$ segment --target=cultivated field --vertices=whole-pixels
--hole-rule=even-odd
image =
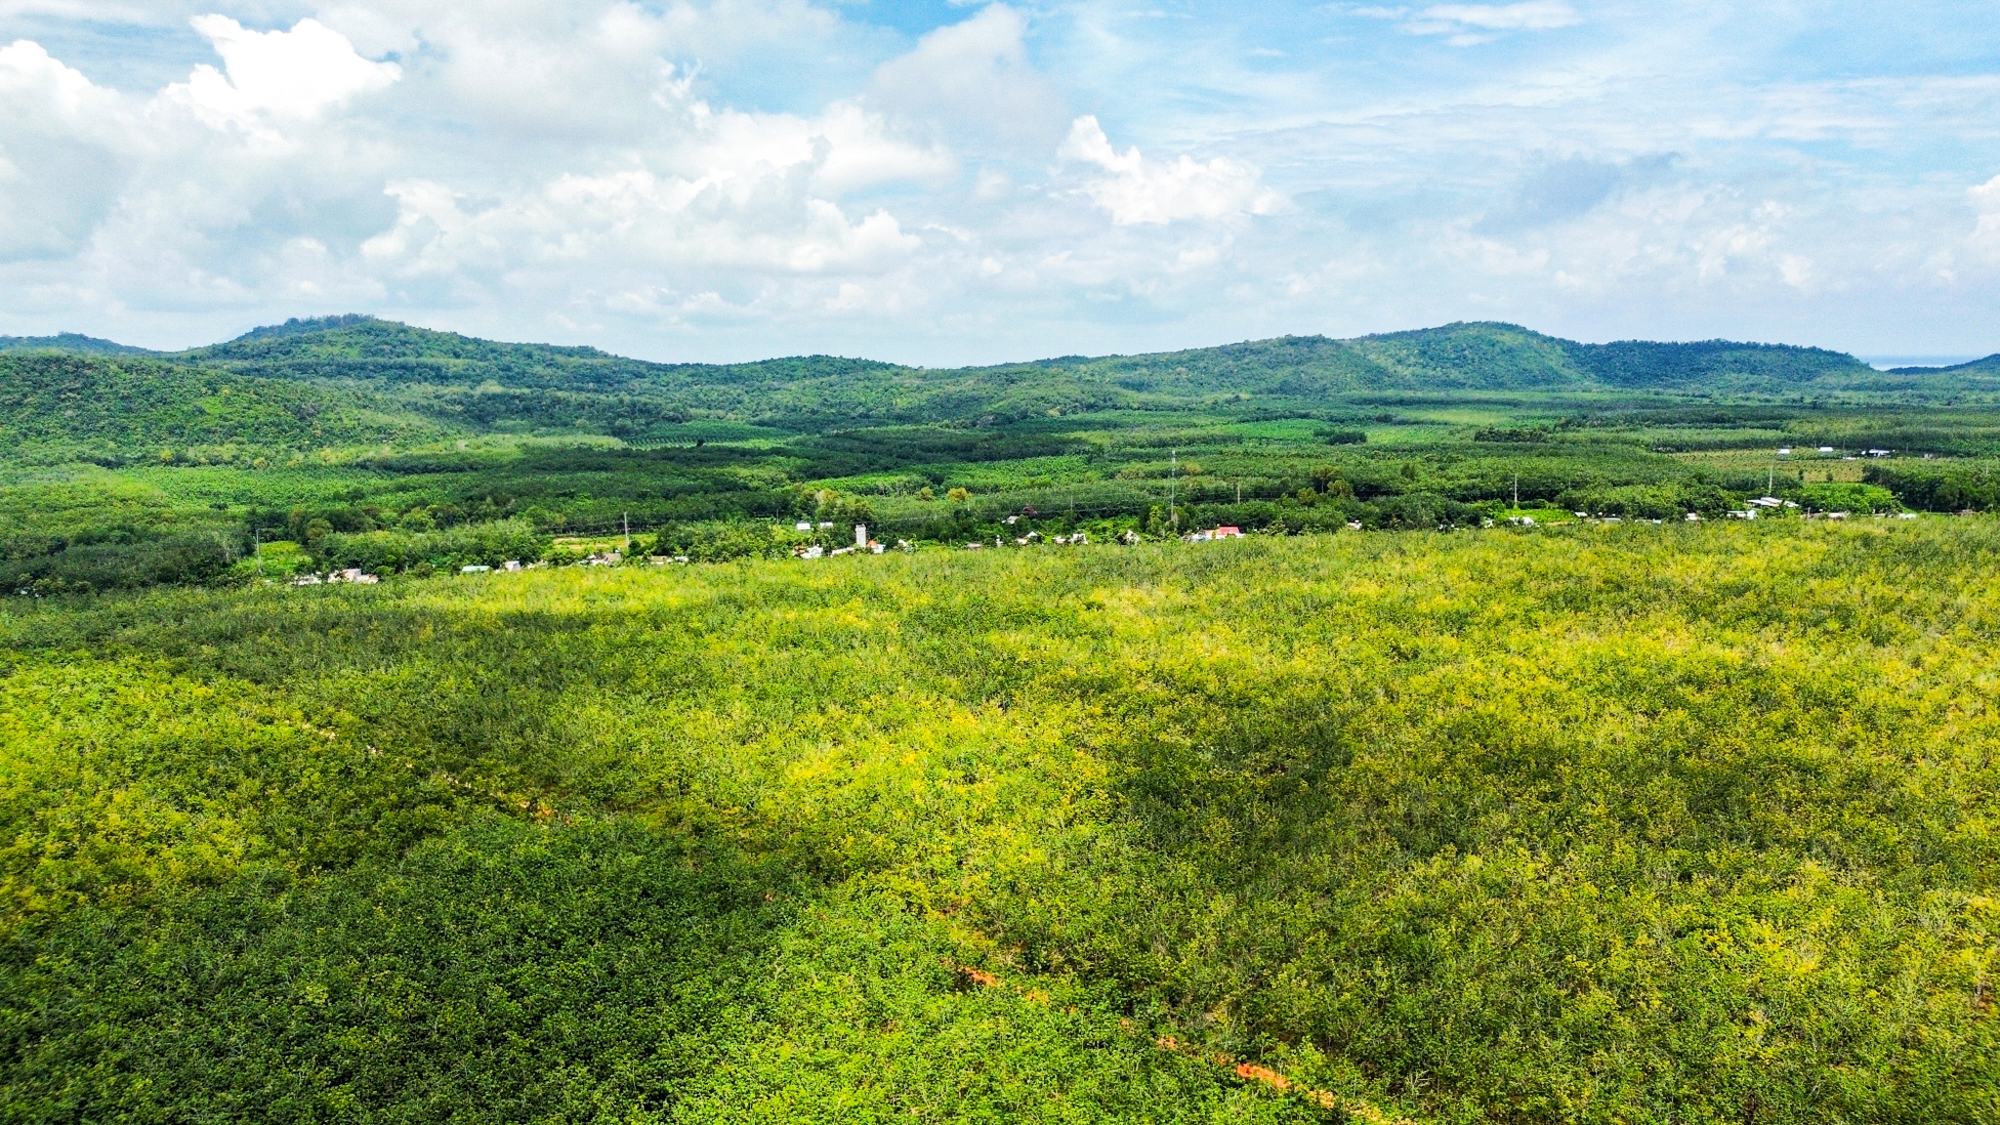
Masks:
[[[1983,518],[1261,536],[1239,542],[916,554],[400,580],[372,587],[263,587],[7,600],[0,628],[0,1116],[17,1121],[1199,1121],[1986,1122],[2000,1117],[1995,672],[2000,665],[2000,528]]]

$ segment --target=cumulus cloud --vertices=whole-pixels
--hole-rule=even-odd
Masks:
[[[1147,161],[1135,145],[1121,153],[1114,149],[1095,115],[1076,118],[1058,153],[1066,159],[1094,164],[1109,175],[1090,180],[1081,190],[1100,207],[1109,212],[1115,225],[1159,225],[1185,219],[1219,220],[1248,215],[1269,215],[1282,208],[1282,196],[1262,184],[1260,173],[1251,166],[1220,156],[1201,164],[1185,154],[1165,163]]]
[[[941,361],[1150,346],[1291,331],[1362,331],[1485,315],[1596,335],[1797,333],[1847,347],[1856,323],[1890,333],[1929,316],[1942,351],[2000,313],[2000,194],[1992,110],[2000,76],[1927,65],[1924,43],[1900,39],[1893,73],[1866,60],[1804,72],[1770,44],[1798,27],[1762,8],[1655,11],[1560,2],[1429,3],[1358,10],[1404,46],[1512,37],[1506,56],[1470,65],[1323,32],[1324,8],[1272,9],[1259,19],[1270,50],[1246,68],[1245,42],[1194,20],[1144,18],[1112,5],[965,4],[948,24],[911,38],[867,20],[880,6],[794,0],[360,0],[205,9],[198,0],[0,3],[0,332],[82,329],[151,344],[191,343],[285,316],[356,309],[493,334],[555,336],[658,355],[741,357],[797,348]],[[1114,111],[1137,135],[1185,138],[1169,149],[1113,143],[1102,124]],[[1974,0],[1941,0],[1959,26],[1980,29]],[[161,34],[191,18],[200,39]]]
[[[794,168],[806,168],[815,189],[834,195],[895,181],[941,182],[955,175],[958,165],[949,153],[936,146],[914,144],[891,135],[884,118],[853,102],[840,102],[814,119],[787,114],[756,114],[730,110],[714,111],[704,102],[691,107],[692,140],[676,157],[676,164],[694,176],[712,182],[752,178]]]
[[[118,149],[129,128],[118,96],[91,83],[83,74],[51,57],[39,44],[23,40],[0,49],[0,260],[57,255],[77,249],[111,204],[121,177],[122,162]]]
[[[924,34],[912,51],[879,67],[870,84],[869,100],[904,118],[934,123],[948,133],[974,130],[1009,140],[1044,142],[1060,135],[1066,121],[1060,97],[1028,60],[1025,39],[1029,27],[1025,15],[1007,5],[995,3],[968,20]]]
[[[364,256],[406,278],[563,265],[627,268],[683,268],[811,273],[879,270],[918,247],[920,240],[903,232],[896,218],[880,209],[855,222],[832,202],[806,194],[803,177],[782,175],[693,180],[634,170],[598,175],[566,175],[525,196],[467,212],[458,193],[435,181],[417,180],[391,184],[387,190],[400,206],[395,226],[362,245]]]
[[[166,102],[184,104],[206,123],[219,127],[231,125],[258,127],[271,120],[310,120],[361,95],[383,91],[401,79],[402,71],[395,62],[373,62],[357,54],[347,37],[310,18],[299,21],[290,31],[253,32],[226,16],[210,14],[190,21],[223,59],[226,74],[208,63],[196,66],[186,82],[170,85],[161,95]]]
[[[1974,235],[1975,240],[2000,250],[2000,175],[1970,189],[1968,193],[1978,212]]]

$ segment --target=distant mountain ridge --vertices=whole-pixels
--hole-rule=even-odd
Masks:
[[[38,337],[0,336],[0,352],[37,351],[53,351],[90,354],[121,355],[154,355],[150,350],[74,333],[61,333],[54,336]]]
[[[264,373],[463,385],[496,379],[506,385],[601,391],[636,381],[681,386],[807,379],[834,374],[913,372],[932,382],[967,373],[1066,371],[1106,377],[1208,374],[1223,381],[1215,390],[1254,387],[1268,394],[1290,385],[1307,394],[1397,388],[1518,389],[1599,385],[1616,388],[1674,387],[1706,381],[1758,379],[1790,382],[1874,372],[1854,356],[1819,348],[1725,341],[1577,343],[1502,322],[1457,322],[1445,326],[1343,339],[1320,336],[1291,336],[1183,351],[1093,357],[1074,356],[964,368],[911,368],[870,360],[811,355],[732,364],[662,363],[625,358],[591,347],[490,341],[350,313],[259,328],[228,342],[180,353],[178,357]]]
[[[2000,377],[2000,352],[1979,359],[1944,367],[1900,367],[1891,369],[1886,373],[1894,375],[1967,375]]]
[[[1850,355],[1819,348],[1724,341],[1579,343],[1500,322],[1469,322],[1347,339],[1292,336],[1164,353],[1059,358],[977,367],[929,369],[818,354],[737,364],[659,363],[616,356],[592,347],[497,342],[350,313],[258,328],[227,342],[166,355],[78,336],[41,337],[35,350],[99,356],[144,355],[166,365],[342,391],[343,401],[460,430],[603,434],[635,441],[672,440],[689,423],[744,425],[802,434],[889,424],[992,425],[1113,410],[1220,410],[1311,415],[1352,396],[1467,392],[1653,395],[1757,400],[1868,396],[1928,401],[1962,395],[2000,395],[2000,356],[1953,368],[1878,371]]]

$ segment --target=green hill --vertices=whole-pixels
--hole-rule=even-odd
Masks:
[[[1814,348],[1715,341],[1692,343],[1618,342],[1604,345],[1580,344],[1502,323],[1459,323],[1436,328],[1340,340],[1319,337],[1290,337],[1172,353],[1059,361],[1051,365],[1093,375],[1129,389],[1197,394],[1227,392],[1296,397],[1387,391],[1641,390],[1675,392],[1791,393],[1802,386],[1871,376],[1874,371],[1851,356]]]
[[[1209,348],[1134,356],[1076,357],[958,369],[915,368],[818,354],[741,364],[663,364],[618,357],[593,348],[501,343],[353,315],[288,322],[173,358],[251,375],[344,384],[386,393],[437,419],[477,427],[587,431],[643,440],[696,420],[722,420],[807,432],[878,423],[998,422],[1109,409],[1214,406],[1221,400],[1274,399],[1291,406],[1351,394],[1442,391],[1605,391],[1770,397],[1848,391],[1909,392],[1923,387],[1875,371],[1850,356],[1815,348],[1726,342],[1580,344],[1501,323],[1469,323],[1350,339],[1287,337]]]
[[[251,460],[255,455],[390,441],[437,438],[444,431],[435,423],[377,403],[352,391],[293,380],[274,380],[153,359],[44,352],[0,353],[0,443],[16,461],[91,459],[116,463],[133,460]]]
[[[109,355],[144,355],[155,354],[146,349],[120,344],[109,340],[72,333],[61,333],[53,336],[36,337],[0,336],[0,352],[39,351],[53,351]]]
[[[235,461],[279,451],[386,443],[404,447],[452,434],[602,435],[656,447],[704,438],[813,436],[896,427],[975,429],[1038,427],[1130,429],[1137,418],[1313,418],[1350,425],[1381,412],[1370,396],[1476,395],[1550,396],[1548,410],[1570,412],[1580,399],[1838,400],[1918,403],[2000,391],[1992,360],[1937,372],[1879,372],[1844,354],[1813,348],[1726,342],[1583,344],[1501,323],[1469,323],[1350,339],[1287,337],[1167,353],[1082,357],[953,369],[921,368],[830,356],[789,357],[744,364],[665,364],[620,357],[593,348],[495,342],[363,316],[339,316],[261,328],[228,342],[172,355],[103,355],[80,349],[0,351],[0,434],[20,456],[125,460],[162,454]],[[866,469],[828,463],[817,467],[836,477]],[[825,460],[823,443],[800,452]]]
[[[1887,375],[1933,377],[1948,379],[1979,379],[2000,381],[2000,352],[1974,361],[1946,367],[1904,367],[1889,369]]]
[[[872,415],[883,398],[879,385],[907,370],[887,364],[822,356],[788,358],[741,365],[659,364],[615,356],[589,347],[501,343],[354,315],[295,321],[255,330],[233,341],[177,355],[175,359],[258,376],[340,383],[394,395],[413,408],[444,421],[480,427],[521,427],[606,433],[641,440],[701,418],[756,422],[779,419],[800,430]]]

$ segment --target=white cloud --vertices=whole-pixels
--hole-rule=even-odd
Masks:
[[[10,111],[9,118],[17,127],[30,125],[67,130],[89,127],[92,120],[116,110],[116,95],[93,84],[85,75],[50,56],[40,44],[27,40],[20,40],[0,49],[0,95]]]
[[[51,57],[39,44],[23,40],[0,49],[0,260],[58,255],[76,250],[111,205],[123,176],[123,161],[118,150],[129,133],[129,117],[115,93],[96,86],[82,74]]]
[[[1111,175],[1087,182],[1082,191],[1111,215],[1115,225],[1164,224],[1183,219],[1220,219],[1275,213],[1284,204],[1281,195],[1263,186],[1257,169],[1222,156],[1201,164],[1184,154],[1165,164],[1147,161],[1135,145],[1122,153],[1115,150],[1095,116],[1077,117],[1058,154],[1066,158],[1094,164]]]
[[[227,17],[210,14],[190,21],[222,57],[227,74],[206,63],[196,66],[186,82],[169,86],[160,95],[165,102],[185,104],[210,126],[262,126],[266,120],[310,120],[361,95],[383,91],[399,81],[403,72],[395,62],[372,62],[357,54],[348,38],[313,19],[303,19],[289,31],[256,32]]]
[[[791,168],[806,168],[816,189],[835,195],[893,181],[939,182],[956,175],[957,161],[937,146],[919,146],[890,136],[884,119],[853,102],[840,102],[814,120],[786,114],[756,114],[727,110],[717,113],[701,102],[693,108],[697,138],[676,159],[677,166],[693,176],[716,182],[765,175]]]
[[[879,209],[854,222],[835,203],[808,195],[804,178],[777,168],[760,177],[733,176],[692,180],[639,169],[595,175],[562,175],[534,192],[468,213],[460,195],[443,184],[423,179],[392,184],[387,191],[400,205],[395,226],[362,244],[365,258],[405,279],[573,266],[598,269],[665,268],[806,274],[881,270],[919,248],[921,240],[904,232],[895,216]]]
[[[1400,20],[1399,29],[1410,34],[1447,36],[1454,45],[1471,45],[1489,41],[1502,32],[1548,30],[1576,25],[1581,21],[1574,9],[1563,0],[1523,0],[1513,4],[1441,4],[1417,9],[1403,8],[1367,7],[1354,9],[1353,14],[1370,18]]]
[[[879,67],[870,83],[870,100],[905,118],[934,122],[950,133],[966,126],[1004,139],[1044,143],[1061,134],[1065,121],[1061,98],[1028,60],[1025,39],[1028,29],[1027,17],[1005,4],[994,3],[969,19],[925,34],[912,51]]]
[[[913,39],[865,20],[877,6],[808,0],[268,0],[214,9],[203,0],[0,0],[0,332],[80,328],[145,343],[191,343],[285,316],[355,309],[513,337],[538,333],[681,358],[830,350],[937,361],[1163,345],[1294,331],[1358,331],[1488,315],[1582,335],[1790,335],[1852,347],[1859,332],[1971,337],[2000,317],[2000,74],[1978,62],[2000,38],[1970,0],[1895,18],[1953,30],[1957,62],[1885,22],[1866,53],[1818,54],[1847,31],[1793,9],[1374,0],[1366,15],[1405,47],[1511,37],[1507,51],[1456,58],[1325,33],[1323,10],[1269,5],[1255,23],[1144,18],[1126,5],[967,4],[952,23]],[[1115,146],[1099,123],[1133,135],[1177,140]]]
[[[1428,7],[1419,12],[1417,18],[1488,30],[1541,30],[1571,26],[1580,21],[1573,9],[1561,0],[1526,0],[1526,2],[1503,5],[1453,4]]]
[[[1969,189],[1968,193],[1978,211],[1974,234],[1975,241],[1991,245],[1995,250],[2000,250],[2000,176],[1996,176],[1980,185]]]

